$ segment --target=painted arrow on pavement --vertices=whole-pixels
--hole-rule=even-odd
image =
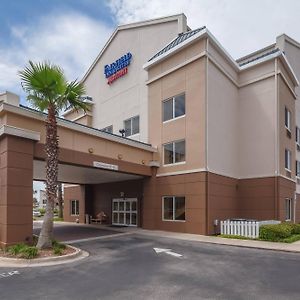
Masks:
[[[175,252],[171,251],[171,249],[157,248],[153,248],[154,250],[157,254],[161,253],[165,253],[175,257],[181,257],[184,256]]]

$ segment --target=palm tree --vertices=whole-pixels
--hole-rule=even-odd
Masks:
[[[27,100],[31,103],[33,107],[43,112],[47,112],[46,125],[46,140],[45,144],[46,164],[46,197],[47,199],[46,210],[42,227],[37,244],[38,249],[48,248],[52,248],[53,230],[53,217],[54,201],[56,197],[58,173],[58,157],[59,151],[57,131],[57,115],[62,109],[71,108],[87,110],[86,104],[82,102],[81,97],[85,92],[83,84],[75,80],[71,82],[67,82],[63,70],[59,67],[48,62],[36,63],[30,62],[23,70],[19,72],[22,87],[27,94]]]

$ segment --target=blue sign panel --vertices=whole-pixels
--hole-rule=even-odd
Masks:
[[[105,77],[108,78],[108,84],[110,84],[115,80],[120,77],[121,77],[126,74],[127,74],[127,67],[128,67],[130,63],[132,58],[132,55],[129,51],[128,53],[124,55],[120,58],[118,59],[114,62],[109,65],[105,65],[104,70]]]

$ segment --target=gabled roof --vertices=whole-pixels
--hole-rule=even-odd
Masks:
[[[181,33],[172,41],[166,46],[149,59],[148,61],[150,61],[154,59],[167,52],[176,46],[180,44],[186,40],[190,38],[207,27],[204,26],[203,27],[193,30],[182,33]]]
[[[97,63],[112,41],[119,31],[124,30],[152,25],[165,23],[175,21],[179,22],[178,23],[178,32],[179,34],[187,30],[187,28],[189,29],[186,24],[186,17],[183,13],[181,14],[180,14],[164,17],[138,22],[123,25],[119,25],[115,30],[98,55],[81,80],[81,82],[85,81],[85,80],[93,69]]]

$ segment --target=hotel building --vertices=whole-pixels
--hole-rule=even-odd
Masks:
[[[284,34],[277,37],[275,43],[237,60],[232,58],[206,27],[191,30],[184,14],[174,16],[119,26],[112,35],[82,79],[87,91],[86,102],[90,108],[88,112],[67,110],[58,122],[60,139],[60,167],[59,180],[67,183],[64,193],[64,216],[67,221],[87,222],[86,214],[95,218],[100,211],[106,213],[108,224],[136,226],[148,229],[204,234],[214,234],[216,221],[232,218],[241,218],[263,220],[300,221],[300,205],[297,201],[300,193],[300,110],[299,102],[300,44]],[[1,106],[2,130],[0,145],[3,153],[17,153],[16,145],[31,144],[26,152],[30,179],[44,180],[44,156],[42,148],[44,142],[43,115],[25,107],[12,105],[5,93]],[[20,234],[10,228],[9,220],[2,223],[2,237],[0,232],[0,241],[6,245],[22,238],[28,233],[30,221],[24,218],[28,228]],[[5,214],[15,205],[13,200],[9,201],[9,190],[2,187],[6,192]],[[9,160],[1,167],[6,178],[9,174]]]

